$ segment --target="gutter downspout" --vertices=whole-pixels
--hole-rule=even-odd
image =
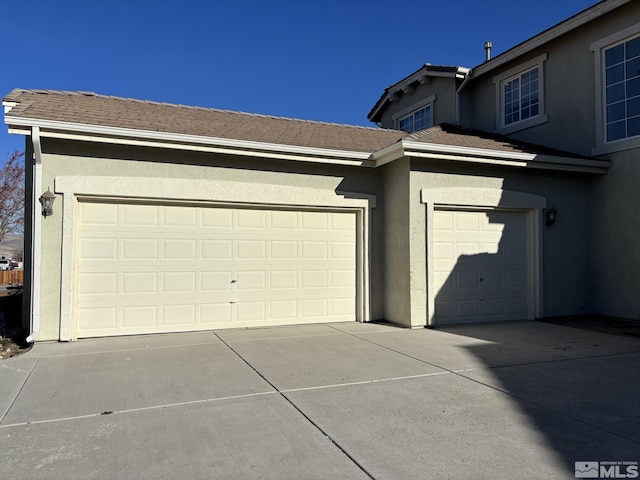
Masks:
[[[466,75],[465,78],[460,86],[456,91],[455,102],[455,107],[456,125],[460,127],[461,123],[460,97],[461,92],[471,78],[473,70],[469,70]]]
[[[39,202],[37,196],[42,189],[42,152],[39,127],[33,126],[31,135],[33,147],[34,163],[33,167],[31,220],[32,224],[32,243],[31,247],[32,255],[32,262],[30,275],[31,283],[31,299],[30,303],[31,319],[31,331],[26,340],[29,343],[33,343],[39,334],[40,328],[40,298],[41,262],[42,254],[41,249],[42,227],[42,221],[39,209]]]

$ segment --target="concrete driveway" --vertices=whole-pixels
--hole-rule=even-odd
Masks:
[[[575,462],[640,462],[640,340],[535,322],[450,328],[446,330],[405,330],[383,325],[350,323],[85,340],[72,343],[37,344],[30,353],[0,362],[0,478],[21,479],[129,478],[350,479],[452,479],[575,478]]]

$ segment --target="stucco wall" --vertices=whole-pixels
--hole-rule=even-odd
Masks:
[[[397,128],[393,119],[397,113],[407,110],[417,108],[417,105],[432,95],[436,96],[433,106],[433,124],[436,125],[443,123],[455,123],[455,103],[456,81],[454,78],[440,77],[429,77],[432,81],[423,85],[417,84],[413,93],[405,93],[400,96],[398,101],[391,102],[385,108],[381,117],[381,127],[386,128],[393,129]]]
[[[463,91],[462,126],[487,131],[496,131],[496,107],[494,78],[506,71],[542,54],[547,54],[547,59],[544,63],[544,79],[545,111],[549,118],[546,123],[510,134],[512,138],[589,156],[596,141],[595,113],[596,109],[594,54],[589,50],[592,43],[640,21],[640,4],[632,2],[544,45],[519,58],[489,72],[473,79]]]
[[[558,221],[552,227],[542,226],[543,266],[542,285],[543,311],[544,317],[571,315],[589,312],[590,308],[589,294],[591,283],[588,276],[589,233],[589,176],[569,173],[553,173],[530,170],[522,170],[491,167],[457,166],[440,162],[413,160],[411,164],[411,234],[413,239],[426,237],[425,205],[420,204],[419,194],[421,189],[440,188],[484,188],[509,190],[546,197],[548,206],[554,206],[558,213]],[[427,298],[420,280],[424,278],[427,251],[422,242],[413,242],[411,250],[412,280],[414,272],[416,277],[412,284],[412,321],[416,324],[426,322],[426,306]]]
[[[636,150],[617,153],[612,156],[613,165],[605,177],[597,178],[593,181],[592,223],[591,236],[593,243],[591,259],[593,269],[590,275],[594,278],[595,282],[592,294],[594,305],[594,312],[605,315],[635,319],[640,319],[640,298],[638,294],[640,285],[640,202],[638,192],[640,173],[640,152]]]
[[[168,183],[175,179],[213,180],[314,188],[334,191],[376,194],[378,190],[378,171],[364,167],[332,166],[318,164],[267,160],[258,158],[244,159],[238,157],[138,148],[125,148],[106,145],[94,146],[63,141],[46,140],[43,144],[43,191],[49,186],[53,192],[55,176],[109,176],[166,178]],[[41,289],[41,329],[37,340],[55,340],[59,338],[61,256],[62,246],[62,227],[61,202],[59,198],[54,206],[55,214],[42,220],[42,266]],[[371,319],[382,319],[381,269],[371,268]],[[373,256],[380,251],[382,235],[377,234],[382,224],[382,209],[374,208],[371,213],[371,251]]]
[[[382,198],[384,205],[384,273],[383,277],[384,319],[400,325],[410,326],[411,320],[410,298],[411,294],[410,269],[410,258],[409,215],[409,159],[402,159],[381,167],[383,190]]]

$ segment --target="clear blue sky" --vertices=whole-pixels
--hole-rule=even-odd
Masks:
[[[474,67],[484,60],[483,42],[491,39],[497,54],[597,2],[593,0],[539,0],[532,2],[497,0],[422,0],[406,2],[375,0],[0,0],[0,42],[1,46],[0,93],[3,97],[14,88],[94,91],[103,94],[331,122],[372,126],[365,117],[385,88],[427,63]],[[8,134],[4,123],[0,132],[0,160],[6,152],[24,148],[20,137]]]

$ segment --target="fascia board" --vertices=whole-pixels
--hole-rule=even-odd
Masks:
[[[381,166],[399,159],[405,156],[405,151],[401,142],[398,142],[375,152],[370,156],[370,160],[374,161],[375,168]]]
[[[541,46],[556,38],[561,36],[633,0],[612,0],[608,2],[601,2],[545,31],[518,45],[495,57],[489,61],[479,65],[473,69],[473,77],[476,78]]]
[[[412,152],[405,155],[415,158],[423,158],[462,162],[524,168],[529,168],[549,170],[568,171],[580,173],[588,173],[605,174],[610,164],[606,162],[590,161],[584,164],[574,163],[575,164],[550,162],[544,159],[557,158],[559,157],[553,157],[533,156],[529,159],[516,159],[505,156],[501,158],[496,157],[490,158],[471,157],[464,155],[457,155],[449,153],[423,152]]]
[[[227,153],[247,155],[253,152],[262,156],[277,158],[300,159],[321,161],[326,160],[329,164],[332,160],[341,161],[346,164],[366,164],[370,156],[370,152],[360,152],[287,145],[231,139],[131,129],[35,119],[5,116],[5,122],[10,126],[10,133],[28,134],[30,130],[22,127],[38,126],[41,130],[41,137],[84,139],[89,139],[106,143],[118,143],[130,145],[153,146],[161,146],[165,148],[173,148],[185,150],[202,148],[215,149]]]
[[[417,81],[424,76],[435,77],[454,78],[458,79],[465,78],[471,70],[471,69],[464,67],[458,67],[457,72],[438,72],[425,70],[426,66],[400,81],[390,86],[386,89],[383,97],[379,100],[379,104],[370,113],[367,118],[372,120],[386,104],[391,96],[400,91],[407,86]]]
[[[420,158],[432,158],[479,163],[487,163],[499,165],[523,167],[542,169],[561,170],[594,173],[605,173],[611,165],[611,161],[585,159],[547,155],[512,152],[456,146],[406,141],[402,140],[402,147],[403,155]]]

